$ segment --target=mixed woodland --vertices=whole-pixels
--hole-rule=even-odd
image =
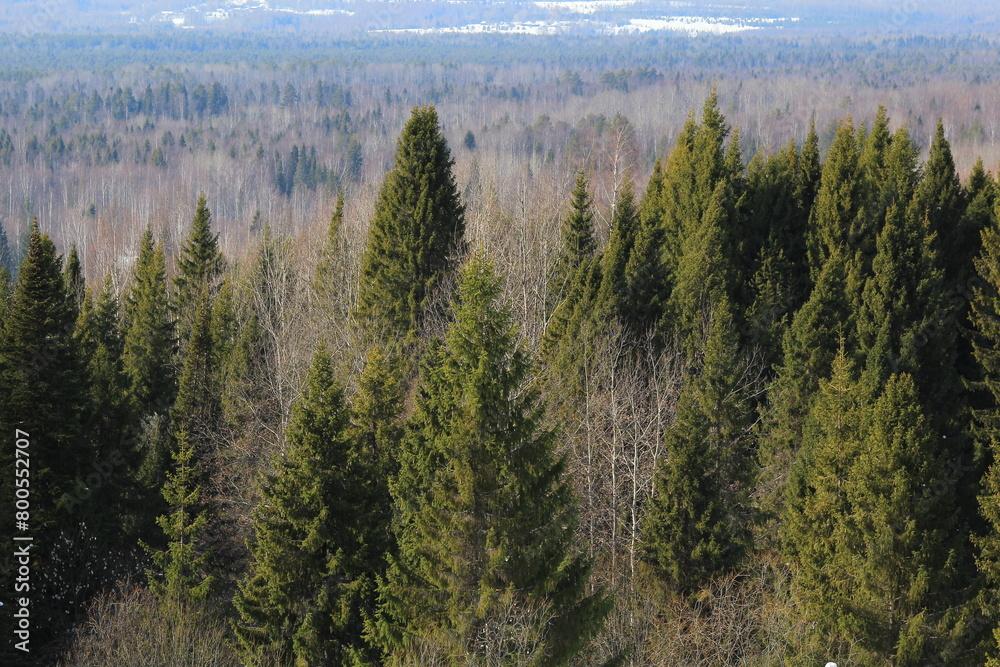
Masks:
[[[537,65],[351,65],[326,75],[301,62],[278,72],[214,64],[125,72],[152,83],[108,87],[109,73],[8,76],[0,86],[0,161],[8,186],[0,205],[0,417],[3,506],[15,514],[14,432],[30,433],[32,662],[71,665],[813,665],[1000,665],[1000,183],[976,153],[994,151],[986,82],[958,72],[922,82],[905,71],[853,88],[833,75],[801,93],[794,72],[720,83],[651,66],[551,71]],[[0,561],[4,608],[13,603],[14,560]],[[846,88],[874,104],[853,117],[854,99],[819,105]],[[372,72],[382,77],[377,99],[359,92]],[[27,658],[4,639],[4,661]],[[5,518],[1,535],[9,545],[16,525]]]

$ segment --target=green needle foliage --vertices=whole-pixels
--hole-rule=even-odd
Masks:
[[[361,665],[375,656],[362,638],[364,618],[370,615],[374,601],[375,570],[380,559],[381,540],[370,536],[378,531],[370,516],[373,506],[368,484],[376,470],[371,459],[350,434],[350,416],[341,386],[335,381],[330,356],[321,346],[314,356],[306,390],[294,407],[287,433],[288,446],[263,484],[262,497],[253,519],[255,536],[250,577],[241,583],[234,602],[242,618],[234,626],[241,653],[249,663],[262,654],[282,655],[289,665]]]
[[[206,601],[214,584],[214,577],[204,572],[209,555],[202,542],[207,519],[205,511],[199,511],[200,487],[196,481],[199,475],[194,450],[188,441],[186,432],[177,433],[177,449],[173,456],[174,468],[163,488],[163,496],[169,507],[169,513],[156,519],[167,539],[167,548],[158,551],[144,544],[156,567],[148,571],[150,588],[168,610]]]
[[[173,399],[176,390],[173,363],[175,352],[174,330],[168,296],[164,250],[161,242],[154,247],[151,229],[147,227],[141,239],[138,257],[132,274],[132,283],[123,299],[123,367],[129,382],[129,393],[137,413],[143,416],[156,412],[165,413]]]
[[[563,222],[561,232],[561,247],[548,278],[546,314],[551,314],[567,296],[581,267],[594,256],[596,247],[593,232],[593,214],[588,182],[582,169],[578,174],[571,196],[571,211]]]
[[[979,548],[978,567],[989,583],[984,591],[982,601],[984,612],[995,623],[998,616],[997,610],[1000,603],[1000,232],[993,226],[982,231],[982,251],[975,261],[975,267],[982,282],[976,287],[970,309],[970,318],[976,332],[972,339],[974,357],[982,368],[981,387],[991,400],[976,413],[977,437],[990,451],[992,462],[983,479],[980,498],[980,510],[987,524],[987,531],[976,541]],[[989,663],[991,667],[1000,666],[1000,655],[994,647]],[[993,629],[994,644],[1000,647],[1000,624]]]
[[[176,294],[175,306],[177,331],[182,353],[186,346],[194,324],[194,316],[199,296],[203,287],[208,287],[212,296],[216,293],[217,286],[215,282],[225,268],[225,261],[218,247],[218,234],[213,234],[211,227],[211,215],[204,193],[198,197],[195,214],[187,237],[181,247],[177,262],[177,274],[174,279]]]
[[[967,614],[961,570],[964,537],[955,529],[958,524],[956,481],[943,463],[942,444],[922,411],[915,384],[909,374],[891,374],[877,399],[869,396],[842,349],[834,363],[833,374],[817,394],[804,429],[803,444],[791,476],[783,524],[784,550],[793,565],[793,594],[813,624],[813,638],[799,649],[810,659],[846,657],[849,645],[860,665],[925,665],[936,659],[948,658],[943,664],[971,664],[970,649],[956,633]]]
[[[603,593],[588,592],[589,562],[574,549],[575,503],[560,460],[554,454],[554,434],[540,428],[543,413],[536,392],[525,387],[530,360],[518,344],[510,309],[498,303],[502,285],[490,261],[476,254],[461,271],[455,308],[456,318],[443,344],[433,344],[426,355],[415,414],[409,424],[400,457],[401,469],[393,485],[399,554],[391,557],[387,575],[380,583],[381,614],[374,630],[390,664],[425,664],[433,657],[450,664],[460,659],[506,664],[566,665],[597,632],[610,605]]]
[[[754,421],[753,395],[758,384],[752,367],[739,361],[737,341],[727,303],[723,298],[712,308],[710,328],[700,369],[688,379],[683,389],[674,422],[664,437],[664,453],[655,476],[656,493],[646,507],[643,525],[643,542],[646,556],[660,575],[678,590],[688,593],[737,562],[749,545],[750,508],[748,483],[752,472],[752,425]]]
[[[74,333],[76,322],[76,305],[70,297],[62,273],[62,261],[48,235],[40,233],[36,219],[32,225],[27,255],[21,267],[0,333],[0,394],[0,420],[6,433],[12,434],[16,427],[32,435],[32,515],[32,525],[39,529],[76,524],[69,512],[55,513],[59,500],[70,491],[78,473],[92,458],[93,452],[83,437],[83,424],[87,417],[86,371]],[[6,470],[13,471],[13,448],[3,453]],[[12,473],[3,482],[9,498],[14,499]]]
[[[436,110],[432,107],[415,107],[398,141],[394,167],[386,176],[379,193],[362,261],[360,290],[356,316],[371,336],[388,336],[403,341],[417,332],[422,316],[435,292],[452,269],[461,253],[465,227],[464,212],[452,171],[453,160],[440,128]]]

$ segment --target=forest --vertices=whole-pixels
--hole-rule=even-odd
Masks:
[[[441,60],[220,62],[200,51],[189,61],[63,70],[83,36],[36,40],[38,72],[9,61],[0,79],[0,355],[3,526],[0,565],[4,664],[75,665],[852,665],[1000,665],[1000,229],[994,70],[963,65],[987,60],[991,43],[973,38],[907,39],[876,56],[862,42],[768,56],[767,42],[705,42],[692,66],[689,52],[637,57],[607,52],[554,65],[527,56],[496,64],[458,58],[471,42],[453,41]],[[751,64],[738,75],[721,72],[733,52]],[[869,57],[879,68],[844,67]]]

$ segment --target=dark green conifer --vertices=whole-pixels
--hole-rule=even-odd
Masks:
[[[734,206],[728,185],[720,182],[699,226],[691,229],[681,245],[681,260],[676,268],[674,288],[671,293],[664,328],[672,331],[681,342],[687,359],[694,359],[701,349],[703,332],[718,299],[727,299],[726,309],[730,309],[734,279],[732,268],[734,258],[727,252],[731,247],[731,221],[734,216]]]
[[[68,511],[56,516],[57,505],[66,501],[78,474],[94,455],[83,437],[83,423],[87,416],[86,373],[75,336],[75,306],[66,289],[60,259],[49,236],[41,233],[36,220],[32,226],[27,256],[21,267],[0,336],[0,369],[3,391],[0,400],[0,419],[8,433],[20,429],[31,434],[32,486],[32,524],[41,532],[58,526],[75,524]],[[13,499],[13,475],[3,482]],[[3,454],[12,471],[13,449]]]
[[[187,237],[181,247],[177,262],[177,274],[174,278],[176,298],[173,304],[175,309],[177,334],[182,353],[186,347],[194,322],[194,315],[202,288],[207,287],[211,296],[215,294],[217,288],[216,279],[223,273],[224,261],[218,246],[218,234],[213,234],[211,227],[212,218],[204,193],[198,197],[195,214]]]
[[[464,213],[452,172],[453,160],[440,128],[436,111],[433,106],[415,108],[399,139],[393,168],[385,177],[377,201],[362,262],[360,288],[356,315],[370,333],[405,339],[416,332],[425,309],[434,294],[461,254],[465,226]]]
[[[593,219],[592,204],[585,175],[582,169],[578,174],[571,197],[571,211],[563,222],[561,230],[561,247],[548,278],[546,309],[547,314],[551,314],[567,295],[571,288],[571,284],[582,265],[594,256],[596,248],[593,232]]]
[[[165,414],[173,400],[175,392],[175,373],[173,369],[175,349],[174,331],[168,298],[165,259],[162,242],[154,247],[151,229],[147,228],[141,240],[138,257],[132,273],[132,282],[123,299],[123,367],[129,382],[129,392],[137,413],[144,416],[154,413]]]
[[[681,591],[692,592],[711,578],[735,564],[749,546],[750,501],[749,484],[753,469],[751,428],[755,418],[753,402],[756,369],[741,360],[731,314],[726,298],[719,298],[709,312],[708,334],[700,367],[688,378],[682,392],[674,422],[664,436],[664,454],[658,466],[655,479],[655,494],[647,505],[643,519],[643,542],[646,556],[663,578]]]
[[[948,664],[967,664],[969,649],[954,630],[962,623],[964,589],[960,569],[963,537],[955,528],[958,524],[955,481],[942,463],[940,441],[923,413],[915,385],[908,374],[891,374],[878,398],[869,398],[842,350],[834,364],[833,374],[817,395],[804,430],[803,444],[790,481],[782,531],[786,557],[792,561],[793,589],[802,613],[811,621],[810,639],[800,649],[807,659],[844,659],[848,651],[863,664],[923,665],[946,656]]]
[[[981,369],[981,388],[988,398],[976,414],[976,435],[982,446],[987,447],[991,462],[981,482],[980,509],[987,528],[975,542],[979,549],[977,564],[986,581],[982,597],[982,604],[985,615],[995,624],[998,619],[997,609],[1000,602],[1000,232],[992,226],[982,231],[982,251],[975,261],[975,268],[980,281],[975,287],[970,309],[970,319],[974,329],[972,340],[974,356]],[[1000,664],[1000,625],[993,625],[993,643],[989,665],[995,667]]]
[[[763,437],[761,442],[760,457],[762,467],[758,493],[760,505],[770,519],[776,519],[784,502],[783,495],[788,473],[802,440],[802,429],[812,400],[822,380],[829,377],[839,345],[853,346],[855,327],[846,292],[847,261],[839,247],[826,262],[807,301],[795,314],[783,338],[783,358],[768,392],[769,404],[762,420]]]
[[[207,284],[203,284],[200,295],[196,303],[193,323],[187,348],[183,355],[183,365],[179,376],[177,397],[172,410],[173,429],[175,433],[186,432],[193,440],[198,441],[216,427],[221,413],[221,398],[218,384],[219,362],[214,343],[212,308]]]
[[[979,229],[967,228],[963,216],[966,205],[948,141],[945,137],[943,122],[939,118],[924,170],[923,176],[913,201],[913,215],[927,226],[930,233],[935,235],[937,247],[945,270],[945,283],[953,290],[960,277],[968,274],[968,268],[978,249],[979,243]]]
[[[74,314],[78,315],[84,300],[86,288],[86,283],[83,275],[82,266],[74,243],[71,248],[64,265],[63,279],[70,298],[70,302],[74,309]]]
[[[31,565],[31,615],[32,619],[31,652],[45,662],[47,647],[76,620],[75,613],[93,582],[88,570],[94,566],[94,553],[80,537],[94,507],[80,479],[85,478],[96,457],[84,427],[89,418],[85,367],[74,335],[75,311],[63,280],[61,260],[49,236],[40,232],[36,221],[32,225],[26,252],[0,328],[0,427],[10,443],[0,454],[0,466],[6,473],[0,483],[10,514],[0,534],[7,544],[14,544],[15,524],[15,451],[23,451],[19,459],[30,463],[30,517],[27,522],[33,538]],[[7,558],[0,567],[0,576],[13,583],[16,560]],[[66,570],[59,560],[74,557],[87,574]],[[2,630],[13,638],[13,613],[5,615]],[[0,657],[9,651],[23,657],[21,651],[12,651],[13,640],[0,648]],[[17,438],[29,440],[29,447],[16,450],[14,445]],[[6,656],[11,665],[23,658]]]
[[[393,485],[399,555],[391,557],[387,576],[380,584],[381,613],[376,632],[389,664],[415,664],[433,655],[450,662],[455,655],[506,661],[519,659],[525,664],[563,665],[580,652],[600,626],[609,604],[603,593],[588,593],[589,563],[574,550],[574,504],[561,462],[554,454],[554,434],[541,428],[542,411],[535,391],[524,389],[530,361],[519,345],[510,310],[499,304],[500,280],[488,259],[475,255],[462,270],[459,281],[455,320],[443,345],[432,345],[426,355],[415,414],[409,425],[400,458],[401,470]],[[496,653],[494,639],[510,639],[513,631],[522,640],[517,648]]]
[[[626,178],[618,197],[612,215],[612,224],[608,244],[601,257],[601,283],[597,294],[598,311],[594,314],[599,317],[611,317],[627,323],[634,332],[639,323],[631,306],[628,282],[627,267],[635,246],[639,223],[639,213],[636,203],[631,178]]]
[[[170,512],[156,519],[167,539],[166,549],[158,550],[145,545],[155,564],[148,572],[150,588],[171,613],[177,609],[174,605],[186,605],[205,601],[211,592],[215,578],[206,571],[209,553],[204,544],[204,533],[207,522],[206,513],[200,509],[200,487],[197,483],[199,472],[194,450],[188,439],[186,431],[176,433],[177,447],[173,455],[174,467],[163,487],[163,495]]]
[[[857,135],[850,119],[840,124],[826,160],[823,165],[820,185],[813,208],[807,237],[810,274],[815,284],[827,260],[837,248],[846,253],[849,249],[859,250],[866,228],[863,207],[865,193],[863,174],[861,169]],[[874,246],[874,237],[868,241]]]
[[[262,651],[280,655],[290,664],[358,665],[374,657],[362,637],[364,618],[372,612],[380,542],[368,538],[375,529],[369,514],[373,508],[368,485],[377,482],[374,462],[350,435],[350,416],[341,386],[335,380],[329,355],[322,347],[315,353],[306,389],[294,408],[286,435],[289,445],[264,483],[261,499],[253,518],[255,536],[250,577],[241,583],[234,602],[242,618],[234,627],[241,652],[249,662]]]
[[[630,318],[637,333],[643,335],[660,323],[669,289],[663,254],[664,247],[663,210],[663,175],[659,159],[655,165],[640,206],[635,244],[626,264],[625,272]]]
[[[10,247],[7,235],[1,224],[0,227],[0,271],[6,270],[8,276],[12,279],[16,275],[17,267],[13,249]]]

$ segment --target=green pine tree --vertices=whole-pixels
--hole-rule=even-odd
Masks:
[[[86,284],[83,274],[82,267],[75,244],[72,246],[65,262],[63,276],[70,302],[74,308],[74,314],[78,315],[84,299],[86,290]]]
[[[663,578],[681,591],[690,592],[737,562],[749,546],[749,524],[751,519],[749,485],[753,469],[752,427],[755,417],[753,402],[754,367],[739,360],[738,342],[727,301],[721,297],[711,309],[708,335],[700,368],[688,378],[682,391],[674,422],[664,436],[664,453],[655,475],[655,494],[647,505],[643,519],[643,540],[646,557]]]
[[[54,659],[48,652],[77,617],[94,582],[88,569],[95,565],[94,553],[81,538],[95,509],[90,496],[78,490],[79,479],[86,477],[95,458],[91,441],[86,436],[85,426],[89,418],[86,370],[74,332],[74,310],[63,280],[61,260],[49,235],[41,233],[36,220],[32,225],[26,252],[0,330],[0,427],[11,443],[0,455],[3,470],[8,472],[0,482],[11,515],[0,531],[0,537],[14,545],[15,525],[15,438],[27,439],[30,445],[17,457],[30,463],[30,503],[28,525],[32,535],[31,582],[32,620],[31,653],[44,663]],[[0,567],[0,576],[13,583],[17,561],[8,557]],[[0,657],[14,664],[23,653],[13,650],[12,641],[0,648]],[[13,614],[4,615],[2,630],[13,638]],[[83,571],[69,571],[59,562],[72,557]]]
[[[455,265],[455,258],[461,255],[465,224],[464,213],[452,172],[453,160],[438,123],[437,111],[431,106],[415,108],[398,141],[394,167],[386,176],[379,193],[362,262],[360,288],[356,315],[370,333],[390,336],[403,340],[416,333],[423,314],[435,292]]]
[[[198,197],[195,214],[187,237],[181,247],[177,262],[177,274],[174,278],[176,297],[173,303],[176,315],[176,330],[182,353],[186,346],[194,324],[194,316],[200,293],[204,287],[209,288],[211,297],[215,294],[217,287],[216,281],[224,269],[225,261],[218,246],[218,234],[213,234],[211,228],[212,218],[204,193]]]
[[[945,664],[971,664],[970,647],[963,644],[959,631],[968,612],[963,606],[964,587],[960,569],[963,537],[957,529],[956,481],[943,463],[940,441],[921,409],[915,384],[909,374],[891,374],[878,398],[869,398],[842,350],[834,364],[833,377],[820,388],[804,431],[804,440],[788,489],[788,500],[783,524],[784,550],[792,564],[793,592],[801,612],[809,620],[812,636],[800,650],[808,659],[845,659],[849,655],[863,665],[922,665],[943,659]]]
[[[168,294],[164,250],[161,242],[154,247],[151,229],[147,228],[141,240],[138,257],[132,273],[132,282],[123,299],[123,367],[129,382],[129,392],[138,414],[145,416],[155,413],[165,414],[171,404],[176,391],[174,366],[175,346],[174,331]]]
[[[377,550],[380,541],[368,539],[374,528],[369,516],[372,506],[368,484],[373,480],[374,462],[350,435],[350,416],[341,386],[335,381],[330,356],[322,347],[315,354],[305,391],[293,409],[287,433],[288,446],[263,485],[261,501],[253,518],[255,537],[250,575],[241,585],[234,601],[242,619],[234,627],[241,652],[249,662],[262,651],[282,655],[288,664],[358,665],[375,656],[362,638],[364,618],[372,613],[375,579],[381,554]]]
[[[205,570],[209,554],[204,544],[204,534],[207,518],[204,511],[199,511],[200,487],[197,483],[199,473],[194,450],[188,440],[187,433],[183,430],[176,434],[177,448],[173,455],[174,469],[168,476],[163,488],[163,496],[169,508],[169,514],[158,517],[157,522],[167,539],[166,549],[158,550],[144,545],[156,565],[148,571],[150,588],[171,613],[179,607],[206,601],[214,586],[215,578]]]
[[[455,320],[443,345],[435,344],[427,351],[415,415],[410,422],[400,456],[401,470],[392,487],[396,508],[395,524],[399,547],[380,586],[381,614],[375,632],[390,664],[424,664],[433,655],[450,664],[461,656],[504,661],[519,659],[524,664],[562,665],[578,654],[600,627],[610,601],[601,593],[588,593],[589,563],[573,549],[574,505],[561,462],[554,454],[554,434],[541,428],[542,411],[536,391],[524,389],[530,362],[518,343],[510,309],[499,304],[501,283],[490,262],[478,254],[460,272]]]
[[[995,624],[1000,616],[997,611],[1000,600],[1000,233],[994,225],[982,231],[982,251],[975,261],[975,268],[981,281],[974,290],[974,296],[970,306],[970,319],[974,327],[972,341],[974,357],[980,366],[982,377],[980,387],[989,398],[976,413],[976,438],[988,449],[992,461],[981,482],[980,510],[986,522],[986,529],[975,542],[979,550],[977,564],[986,581],[982,597],[982,604],[985,615]],[[989,667],[1000,667],[1000,626],[994,625]]]
[[[571,207],[570,212],[563,222],[561,232],[561,246],[548,278],[546,309],[547,314],[551,314],[567,295],[571,288],[571,284],[581,266],[594,256],[596,248],[593,232],[593,219],[592,204],[584,171],[580,169],[571,196]]]

